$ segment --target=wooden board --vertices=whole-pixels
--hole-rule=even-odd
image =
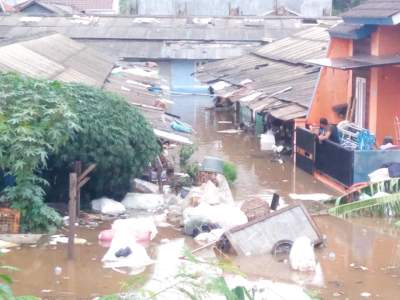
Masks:
[[[234,228],[225,233],[232,246],[238,254],[247,256],[252,255],[260,255],[270,253],[277,242],[283,240],[289,240],[293,241],[302,236],[307,236],[316,245],[322,243],[322,237],[315,223],[304,207],[300,204],[296,204],[282,209],[271,214],[265,217],[260,218],[246,224]]]

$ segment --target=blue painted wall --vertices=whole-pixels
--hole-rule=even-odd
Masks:
[[[369,181],[368,174],[380,168],[384,164],[392,162],[400,162],[400,150],[377,150],[375,151],[355,151],[354,156],[354,183],[360,182],[364,182]]]

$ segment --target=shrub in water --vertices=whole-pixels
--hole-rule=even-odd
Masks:
[[[224,175],[229,183],[232,184],[237,178],[237,170],[236,166],[232,163],[228,162],[224,162]]]

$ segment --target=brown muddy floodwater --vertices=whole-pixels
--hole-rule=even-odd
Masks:
[[[325,247],[316,249],[320,269],[314,274],[301,274],[291,271],[289,266],[284,260],[280,262],[268,256],[258,257],[235,257],[234,262],[252,279],[262,278],[295,283],[317,291],[323,299],[400,299],[400,248],[399,231],[386,221],[379,219],[358,219],[347,221],[327,216],[314,217],[326,240]],[[219,123],[221,121],[234,121],[231,113],[216,113],[204,110],[204,106],[210,106],[210,99],[203,97],[176,97],[173,113],[181,115],[184,120],[193,124],[197,132],[194,139],[199,147],[195,159],[201,160],[204,155],[215,155],[234,162],[238,168],[238,179],[233,190],[236,200],[241,201],[252,195],[269,194],[275,190],[285,198],[291,193],[334,193],[303,172],[295,169],[289,157],[282,165],[271,161],[271,155],[260,152],[257,140],[253,137],[243,134],[220,134],[215,131],[233,128],[233,124]],[[94,229],[82,227],[78,230],[78,236],[87,239],[90,244],[76,246],[76,261],[68,263],[66,256],[66,245],[53,246],[44,244],[36,247],[25,247],[15,249],[1,257],[2,263],[16,267],[21,270],[12,274],[15,281],[13,287],[18,295],[29,294],[39,296],[45,299],[92,299],[97,296],[121,291],[121,284],[129,277],[109,269],[103,269],[101,260],[107,249],[97,244],[97,237],[99,230],[109,227],[107,222]],[[155,266],[149,267],[146,273],[151,277],[152,273],[163,268],[170,255],[180,255],[163,252],[168,245],[159,243],[161,239],[166,238],[178,245],[175,252],[180,252],[185,244],[190,247],[194,246],[192,241],[173,229],[161,229],[158,235],[149,248],[149,255],[157,261]],[[55,275],[54,267],[62,267],[61,275]],[[363,298],[360,293],[370,293],[370,298]]]

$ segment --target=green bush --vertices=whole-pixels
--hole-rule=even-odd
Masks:
[[[200,171],[200,167],[198,162],[194,162],[186,166],[185,171],[190,177],[191,178],[193,182],[195,182]]]
[[[224,175],[229,183],[231,184],[234,183],[237,178],[237,170],[236,166],[232,163],[228,162],[224,162]]]
[[[189,160],[194,153],[196,149],[195,146],[191,145],[183,145],[180,150],[179,155],[180,162],[180,166],[186,166]]]
[[[72,161],[80,160],[86,166],[96,162],[97,166],[94,173],[90,175],[90,180],[82,191],[82,199],[87,200],[103,196],[119,199],[123,197],[130,188],[130,178],[140,176],[144,169],[160,152],[160,148],[149,124],[136,108],[130,105],[118,96],[98,89],[79,85],[67,85],[64,90],[69,102],[77,116],[81,130],[73,136],[70,142],[62,147],[60,153],[52,156],[49,163],[50,169],[46,177],[50,182],[52,189],[49,194],[50,199],[65,198],[67,195],[68,170]]]
[[[56,82],[38,81],[12,74],[0,74],[0,169],[15,177],[15,186],[6,188],[5,193],[7,199],[14,208],[20,209],[22,218],[22,230],[46,231],[59,225],[61,220],[58,214],[53,210],[44,205],[43,200],[45,193],[43,189],[47,182],[40,177],[39,170],[47,167],[48,153],[58,153],[62,145],[66,144],[72,134],[79,129],[77,117],[66,102],[60,84]]]
[[[15,177],[15,186],[6,188],[5,195],[12,206],[21,210],[23,231],[47,231],[59,225],[61,220],[59,215],[44,204],[43,200],[46,195],[52,201],[68,201],[68,177],[73,161],[80,160],[85,167],[91,163],[97,163],[97,168],[90,176],[90,180],[83,190],[83,200],[101,196],[122,197],[128,190],[131,176],[137,176],[159,154],[160,148],[150,126],[138,110],[116,95],[93,88],[75,84],[64,85],[57,82],[36,80],[14,74],[0,74],[0,170]]]

